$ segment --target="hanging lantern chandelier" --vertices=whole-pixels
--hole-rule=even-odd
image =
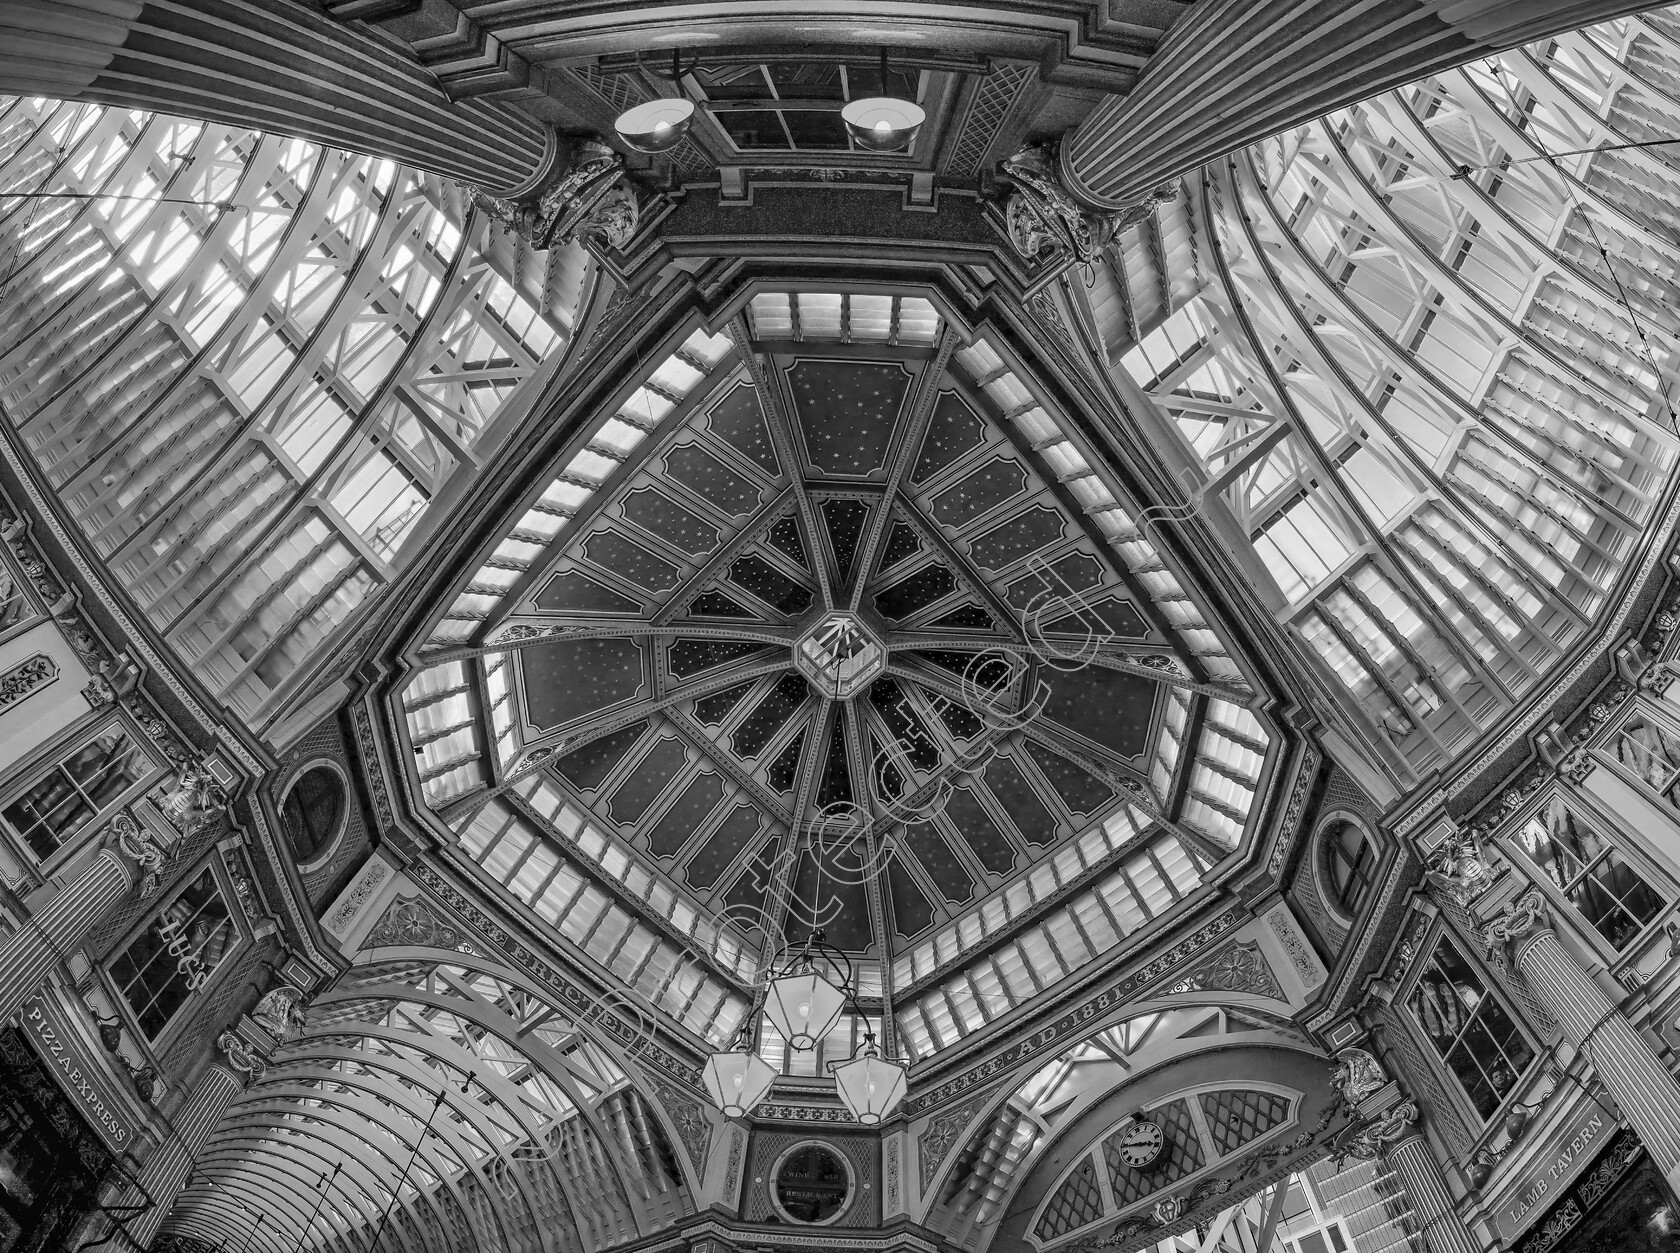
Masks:
[[[889,1118],[906,1094],[907,1065],[883,1056],[856,998],[850,961],[842,951],[827,943],[820,929],[812,931],[772,974],[761,1000],[749,1009],[730,1048],[713,1053],[703,1070],[704,1083],[713,1102],[729,1118],[745,1115],[765,1096],[778,1071],[753,1050],[759,1015],[769,1020],[794,1052],[809,1052],[834,1029],[848,1007],[865,1027],[865,1040],[849,1060],[831,1065],[841,1099],[861,1124],[872,1127]]]

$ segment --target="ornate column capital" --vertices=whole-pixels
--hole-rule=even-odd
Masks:
[[[1547,905],[1538,887],[1530,887],[1503,911],[1485,924],[1482,929],[1483,939],[1490,951],[1495,951],[1525,937],[1549,930],[1551,925]]]
[[[1352,1124],[1332,1139],[1330,1155],[1338,1167],[1350,1157],[1374,1161],[1382,1156],[1394,1145],[1418,1132],[1416,1125],[1420,1113],[1414,1102],[1407,1100],[1393,1107],[1381,1116]]]
[[[1177,195],[1177,181],[1160,184],[1136,203],[1116,211],[1093,209],[1077,200],[1062,180],[1056,142],[1026,145],[998,165],[999,172],[1010,180],[1014,187],[1005,205],[1005,217],[1011,242],[1022,257],[1032,261],[1048,251],[1059,249],[1081,264],[1089,264],[1120,231],[1152,215],[1159,204],[1171,202]]]
[[[229,1028],[223,1031],[217,1040],[217,1047],[224,1054],[231,1069],[244,1076],[247,1083],[260,1079],[266,1069],[266,1062],[242,1037]]]
[[[555,177],[516,200],[492,196],[473,186],[466,189],[473,204],[541,250],[557,247],[587,235],[594,235],[615,249],[623,249],[633,237],[639,223],[639,207],[634,191],[623,177],[623,157],[598,139],[591,136],[571,145],[564,163],[555,163]]]
[[[127,812],[120,812],[111,821],[108,831],[115,849],[133,863],[140,897],[147,898],[154,894],[159,887],[168,858],[168,851],[155,834],[135,821]]]

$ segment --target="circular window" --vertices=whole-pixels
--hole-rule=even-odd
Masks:
[[[1348,916],[1354,916],[1367,900],[1374,886],[1379,849],[1374,839],[1362,825],[1345,819],[1332,821],[1325,827],[1323,836],[1326,852],[1332,892],[1336,905]]]
[[[325,766],[315,766],[295,780],[282,803],[282,820],[295,857],[300,862],[307,862],[316,858],[336,837],[345,807],[345,789],[337,772]]]
[[[773,1194],[777,1210],[790,1221],[809,1224],[831,1223],[845,1210],[852,1190],[852,1175],[850,1165],[842,1155],[828,1145],[812,1142],[793,1146],[778,1162],[775,1170]]]

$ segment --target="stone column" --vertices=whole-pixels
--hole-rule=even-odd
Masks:
[[[1484,928],[1489,944],[1509,943],[1513,962],[1526,978],[1531,989],[1557,1021],[1564,1036],[1591,1059],[1598,1074],[1673,1189],[1680,1190],[1680,1085],[1618,1008],[1562,945],[1550,924],[1545,903],[1538,889],[1533,887]]]
[[[1398,1084],[1389,1079],[1374,1056],[1362,1048],[1344,1048],[1340,1052],[1330,1080],[1342,1096],[1343,1105],[1361,1117],[1339,1134],[1332,1150],[1333,1156],[1385,1160],[1405,1190],[1431,1253],[1483,1253],[1456,1208],[1446,1180],[1420,1126],[1418,1106],[1402,1097]]]
[[[155,892],[164,852],[149,833],[124,813],[113,820],[110,831],[115,843],[99,852],[84,871],[52,897],[40,911],[25,920],[0,946],[0,1024],[10,1020],[38,989],[50,970],[83,942],[117,902],[127,897],[138,879],[142,896]]]
[[[224,1031],[216,1043],[227,1059],[217,1061],[206,1070],[188,1100],[172,1119],[175,1134],[161,1144],[146,1162],[138,1177],[140,1186],[130,1185],[110,1207],[118,1211],[139,1210],[123,1224],[138,1248],[148,1248],[187,1181],[195,1161],[230,1105],[243,1089],[246,1078],[261,1075],[264,1064],[233,1031]],[[142,1210],[148,1196],[153,1204]]]
[[[353,23],[337,22],[301,0],[0,0],[0,93],[84,100],[254,128],[401,162],[514,200],[531,196],[547,183],[562,157],[556,134],[532,113],[496,99],[452,102],[432,74],[406,49]]]
[[[1385,1157],[1408,1194],[1418,1223],[1432,1253],[1482,1253],[1454,1203],[1439,1165],[1416,1121],[1408,1124],[1398,1140],[1388,1148]]]
[[[1505,49],[1650,6],[1637,0],[1352,0],[1330,5],[1314,0],[1201,0],[1173,27],[1128,95],[1106,99],[1066,138],[1061,149],[1061,174],[1068,191],[1088,206],[1113,211],[1141,202],[1152,190],[1217,157],[1376,94]]]

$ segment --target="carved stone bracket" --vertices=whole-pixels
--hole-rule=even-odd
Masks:
[[[1425,856],[1429,880],[1461,905],[1467,904],[1493,881],[1493,871],[1486,851],[1474,834],[1466,831],[1454,831]]]
[[[1338,1052],[1336,1064],[1332,1067],[1331,1082],[1341,1095],[1343,1103],[1351,1109],[1388,1083],[1388,1077],[1374,1056],[1364,1049],[1349,1047]]]
[[[278,1040],[283,1041],[301,1032],[306,1024],[306,1016],[303,1009],[305,993],[294,987],[283,984],[272,989],[261,998],[250,1014],[250,1019]]]
[[[180,768],[175,785],[161,800],[160,807],[175,826],[185,835],[200,829],[228,804],[227,795],[207,765],[201,761],[184,763]]]
[[[596,138],[589,138],[575,144],[565,168],[558,178],[529,201],[514,201],[491,196],[476,188],[467,188],[471,203],[539,249],[556,248],[583,236],[595,235],[612,248],[623,249],[634,235],[639,222],[639,206],[634,192],[623,176],[623,157]]]
[[[1034,261],[1049,250],[1063,249],[1077,262],[1088,265],[1120,231],[1153,215],[1159,205],[1171,202],[1177,195],[1177,183],[1165,183],[1153,189],[1143,201],[1113,213],[1092,209],[1078,202],[1061,182],[1055,144],[1028,144],[1000,163],[999,171],[1015,185],[1005,207],[1005,217],[1011,242],[1022,257]]]

